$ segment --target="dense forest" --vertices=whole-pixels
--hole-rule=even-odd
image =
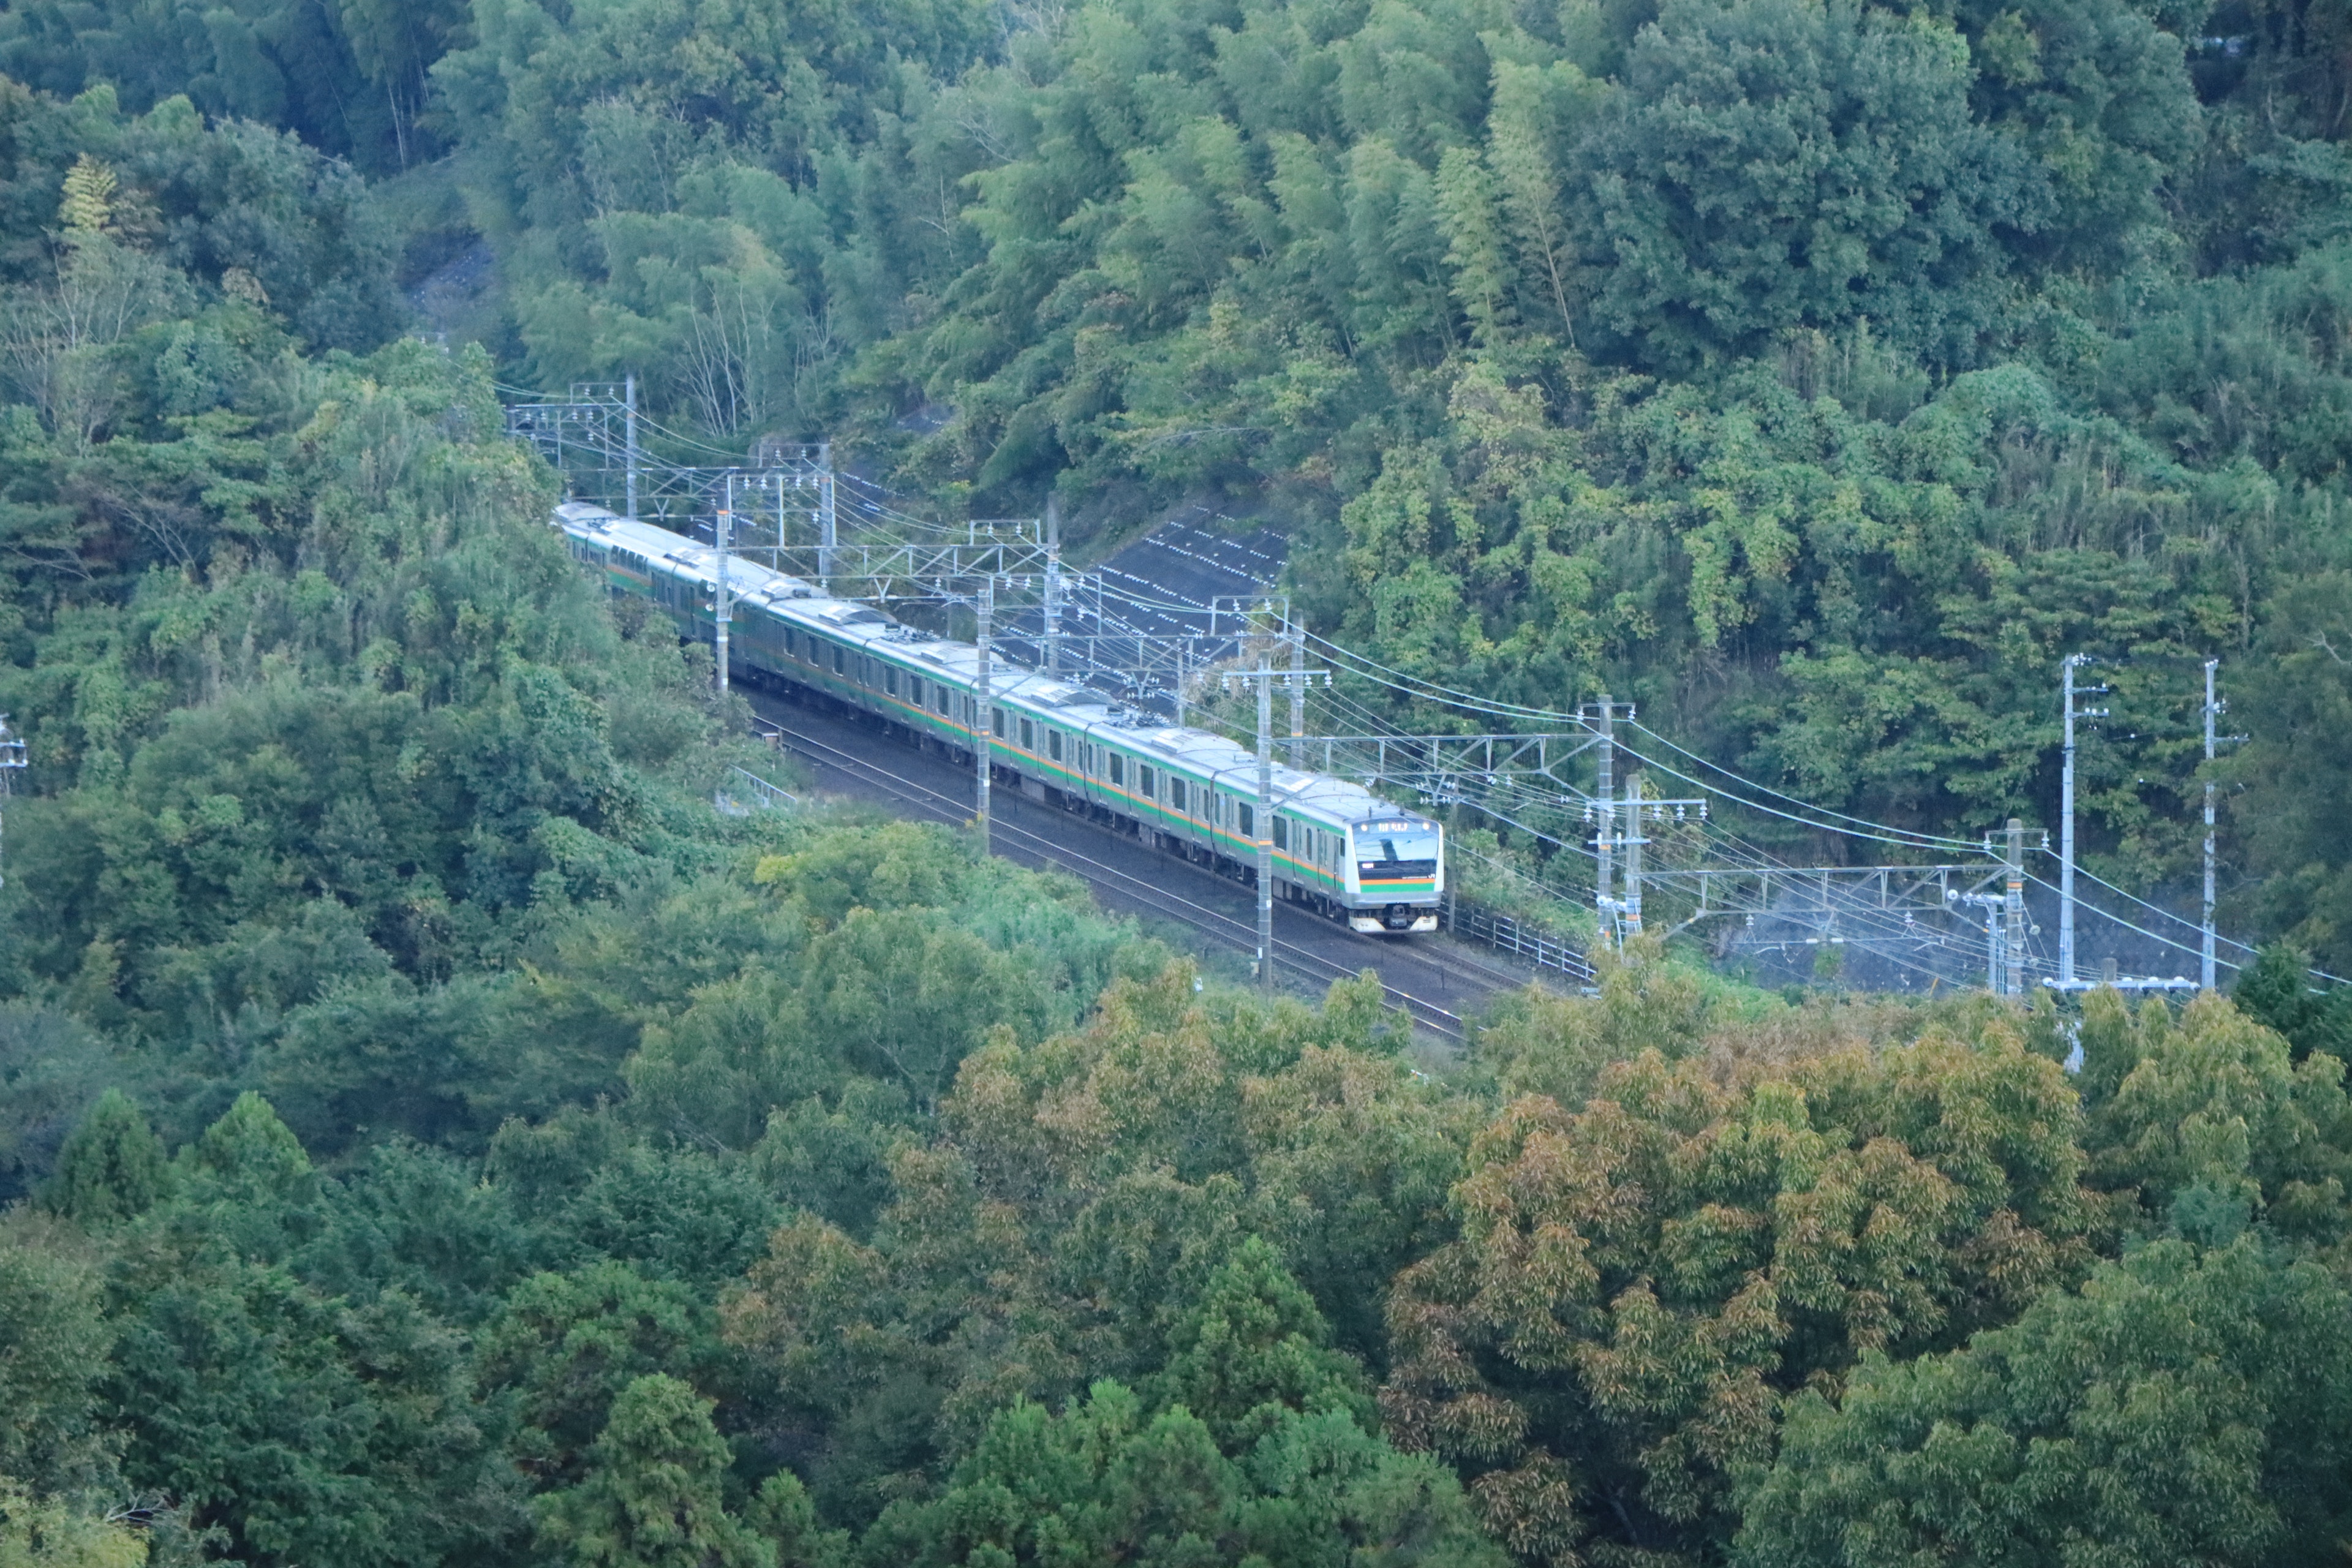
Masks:
[[[2352,1021],[2303,966],[2351,961],[2352,530],[2352,15],[2325,1],[2062,0],[1897,10],[1836,0],[1295,0],[780,7],[725,0],[26,0],[0,12],[0,710],[24,737],[0,867],[0,1566],[1037,1568],[2336,1563],[2352,1529]],[[499,434],[499,387],[626,374],[667,428],[719,449],[817,433],[950,516],[1063,500],[1076,540],[1104,544],[1179,501],[1279,523],[1318,626],[1407,671],[1552,708],[1608,687],[1696,748],[1827,807],[1943,830],[2051,814],[2057,658],[2100,654],[2116,713],[2086,748],[2095,865],[2151,890],[2191,863],[2197,665],[2221,657],[2243,743],[2222,766],[2235,920],[2277,944],[2223,996],[2070,1004],[1762,994],[1705,979],[1651,945],[1602,955],[1597,994],[1507,997],[1459,1060],[1427,1061],[1369,980],[1308,1003],[1238,994],[1064,881],[981,858],[962,835],[824,808],[715,810],[729,767],[783,777],[666,621],[599,595],[543,522],[556,479]],[[437,326],[417,300],[487,247],[495,280]]]
[[[1080,7],[959,0],[793,8],[663,0],[29,0],[0,15],[0,71],[26,90],[8,110],[10,276],[48,279],[59,177],[86,151],[124,181],[123,235],[215,287],[232,249],[307,348],[370,348],[402,318],[395,293],[487,245],[496,287],[444,317],[524,386],[638,374],[657,418],[709,450],[828,435],[859,468],[953,513],[1029,513],[1055,490],[1077,539],[1112,540],[1178,501],[1277,525],[1316,627],[1411,674],[1549,709],[1608,689],[1702,754],[1823,808],[1960,836],[2056,818],[2057,660],[2097,656],[2112,713],[2084,742],[2086,864],[2144,895],[2188,886],[2200,838],[2199,665],[2218,657],[2228,698],[2223,892],[2231,928],[2352,965],[2352,846],[2329,783],[2352,766],[2352,560],[2346,548],[2352,366],[2352,15],[2333,0],[1975,0],[1908,8],[1800,1],[1104,0]],[[297,146],[333,157],[304,216],[247,181]]]

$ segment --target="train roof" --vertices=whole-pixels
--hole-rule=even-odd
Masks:
[[[1220,734],[1165,723],[1158,717],[1119,708],[1097,691],[999,657],[991,660],[991,700],[1030,707],[1076,727],[1115,733],[1119,745],[1195,772],[1215,775],[1255,777],[1255,752]],[[774,614],[822,626],[831,633],[905,662],[931,666],[969,687],[978,683],[978,651],[973,646],[909,627],[866,604],[834,598],[805,580],[763,567],[739,555],[729,565],[730,594],[739,601],[763,604]],[[641,520],[630,521],[592,503],[566,502],[554,509],[559,524],[663,563],[678,574],[716,588],[718,551]],[[1289,768],[1278,763],[1272,769],[1273,794],[1287,807],[1317,813],[1339,825],[1398,817],[1426,821],[1423,814],[1404,810],[1346,779]]]

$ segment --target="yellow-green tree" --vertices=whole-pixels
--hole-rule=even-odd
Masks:
[[[1528,1561],[1565,1565],[1601,1552],[1696,1563],[1720,1551],[1738,1523],[1733,1478],[1770,1459],[1781,1401],[1801,1387],[1836,1384],[1865,1352],[1905,1356],[1952,1346],[2085,1268],[2096,1209],[2080,1187],[2082,1111],[2062,1070],[1998,1024],[1969,1040],[1934,1031],[1905,1048],[1837,1052],[1770,1076],[1723,1083],[1697,1060],[1673,1065],[1656,1051],[1606,1069],[1581,1110],[1538,1096],[1517,1100],[1477,1138],[1452,1200],[1461,1237],[1403,1271],[1389,1308],[1396,1366],[1381,1397],[1390,1430],[1407,1447],[1444,1453],[1469,1474],[1491,1530]]]

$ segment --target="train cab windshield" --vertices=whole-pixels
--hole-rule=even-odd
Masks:
[[[1410,822],[1381,822],[1358,826],[1355,835],[1359,879],[1365,883],[1426,879],[1435,875],[1440,851],[1440,831],[1431,824]]]

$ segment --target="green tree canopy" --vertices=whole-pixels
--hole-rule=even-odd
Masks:
[[[1975,121],[1969,108],[1969,46],[1958,31],[1917,15],[1906,20],[1842,0],[1669,0],[1629,51],[1622,89],[1589,144],[1604,279],[1594,303],[1597,319],[1662,368],[1687,368],[1706,357],[1748,355],[1796,326],[1840,330],[1863,318],[1930,360],[1966,363],[1998,314],[2005,258],[2000,237],[2037,228],[2046,206],[2013,142]]]
[[[1833,1387],[1866,1352],[1912,1356],[1959,1343],[1972,1329],[2003,1321],[2085,1267],[2096,1212],[2081,1187],[2080,1110],[2061,1069],[1997,1023],[1971,1041],[1932,1031],[1905,1049],[1836,1051],[1748,1083],[1718,1084],[1696,1060],[1672,1067],[1656,1051],[1605,1070],[1589,1105],[1575,1113],[1535,1096],[1515,1102],[1477,1140],[1453,1200],[1463,1235],[1402,1274],[1389,1305],[1397,1363],[1381,1398],[1388,1426],[1404,1447],[1445,1454],[1470,1473],[1490,1530],[1524,1556],[1558,1562],[1587,1550],[1668,1550],[1695,1558],[1724,1544],[1738,1526],[1735,1479],[1771,1457],[1778,1402],[1816,1379]]]
[[[578,1486],[547,1494],[536,1507],[541,1539],[567,1562],[589,1568],[768,1568],[775,1563],[775,1545],[753,1534],[722,1508],[719,1482],[729,1458],[728,1447],[710,1425],[709,1407],[687,1384],[656,1373],[632,1380],[613,1403],[611,1415],[590,1453],[590,1470]]]
[[[1904,1362],[1867,1358],[1837,1399],[1807,1390],[1791,1405],[1778,1458],[1755,1491],[1733,1558],[1742,1565],[1859,1564],[1957,1558],[2057,1563],[2092,1554],[2120,1568],[2174,1563],[2315,1563],[2336,1560],[2352,1497],[2342,1461],[2352,1403],[2344,1367],[2351,1317],[2342,1286],[2326,1268],[2246,1239],[2210,1253],[2177,1240],[2154,1243],[2032,1305],[2015,1326],[1981,1333],[1964,1350]]]
[[[93,1227],[139,1216],[168,1191],[170,1173],[165,1152],[141,1111],[119,1089],[109,1089],[89,1110],[61,1149],[56,1171],[42,1195],[46,1206],[85,1226]]]

